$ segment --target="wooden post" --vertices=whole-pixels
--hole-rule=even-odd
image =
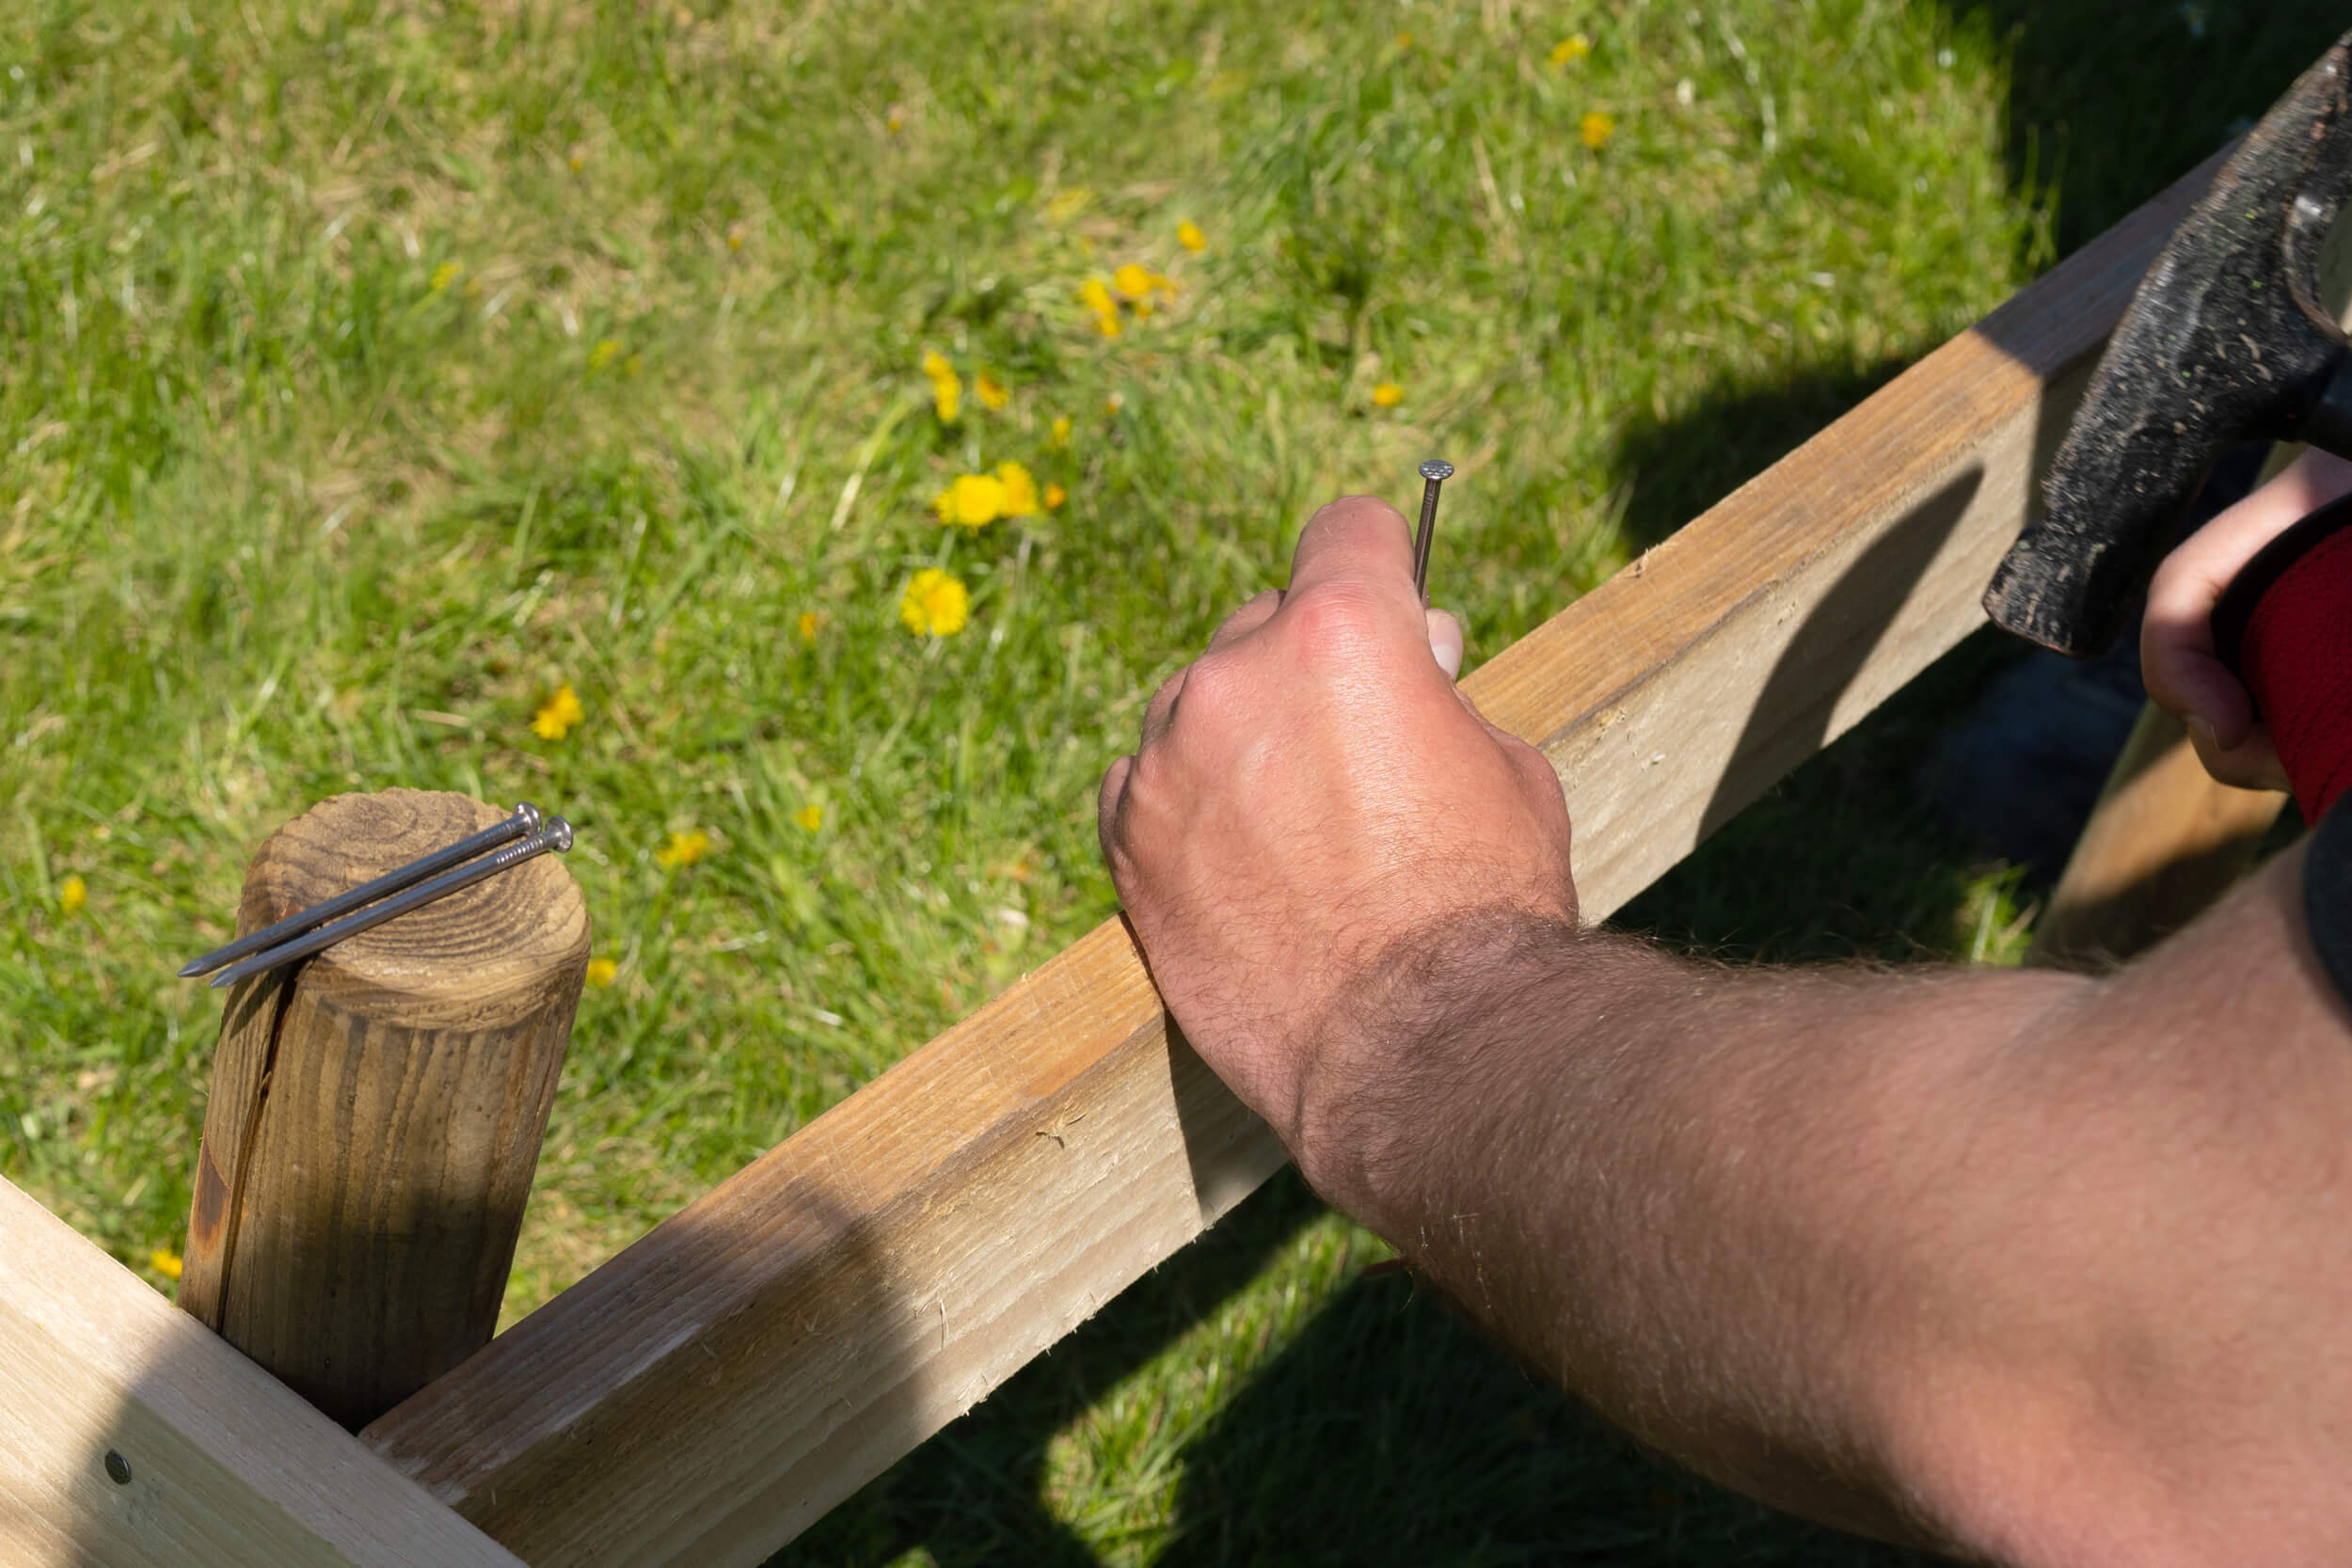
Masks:
[[[486,1344],[493,1330],[589,956],[589,925],[578,886],[554,857],[540,857],[354,938],[313,958],[232,987],[224,1017],[198,1166],[180,1304],[331,1417],[354,1431]],[[255,855],[245,882],[238,930],[253,930],[492,823],[505,814],[459,795],[395,790],[331,798],[280,829]]]

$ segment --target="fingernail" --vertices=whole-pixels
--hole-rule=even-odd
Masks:
[[[2201,716],[2191,715],[2186,721],[2186,726],[2195,740],[2209,753],[2217,755],[2223,751],[2211,723]]]
[[[1463,640],[1460,626],[1447,611],[1431,610],[1426,612],[1430,646],[1434,657],[1450,680],[1458,678],[1464,657]]]

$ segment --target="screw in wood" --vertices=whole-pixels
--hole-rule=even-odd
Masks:
[[[251,956],[214,975],[209,984],[216,989],[314,953],[548,851],[566,852],[574,844],[574,829],[563,816],[547,817],[544,827],[531,837],[405,889],[371,906],[262,952]]]
[[[1441,483],[1455,472],[1451,463],[1432,458],[1421,464],[1418,471],[1426,482],[1414,545],[1414,582],[1417,593],[1426,604],[1428,565],[1434,534],[1434,527]]]
[[[543,818],[537,807],[526,800],[518,803],[514,815],[488,828],[230,942],[190,962],[179,972],[181,978],[198,977],[270,948],[304,931],[320,927],[453,866],[540,830]]]

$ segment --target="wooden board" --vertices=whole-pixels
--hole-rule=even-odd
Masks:
[[[2187,924],[2226,893],[2246,873],[2288,798],[2280,792],[2239,789],[2214,781],[2196,755],[2182,721],[2151,704],[2144,705],[2035,930],[2028,966],[2100,971],[2129,959]]]
[[[447,1565],[451,1568],[520,1568],[515,1559],[11,1184],[0,1180],[0,1561],[27,1568],[87,1564],[121,1568],[289,1568],[298,1565]]]
[[[1122,926],[1104,927],[671,1220],[364,1432],[363,1440],[529,1560],[571,1564],[752,1564],[990,1389],[1212,1221],[1279,1164],[1280,1150],[1170,1033]],[[1712,829],[1982,622],[1977,601],[1996,557],[2022,526],[2091,360],[2155,247],[2215,166],[2210,164],[1677,535],[1473,674],[1467,687],[1491,718],[1541,745],[1559,769],[1578,824],[1580,883],[1588,918],[1605,916]]]

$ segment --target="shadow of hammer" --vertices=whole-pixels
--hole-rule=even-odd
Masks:
[[[1999,563],[1982,604],[2003,628],[2058,653],[2090,657],[2107,649],[2215,458],[2246,439],[2300,441],[2352,457],[2352,345],[2319,295],[2321,252],[2352,189],[2352,33],[2347,33],[2293,85],[2231,158],[2152,264],[2109,341],[2044,485],[2045,515],[2027,528]]]

